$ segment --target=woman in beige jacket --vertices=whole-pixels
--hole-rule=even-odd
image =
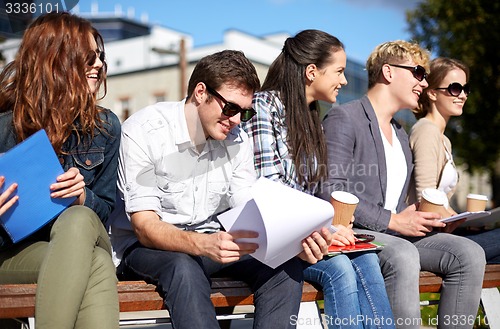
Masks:
[[[419,107],[413,111],[419,120],[411,129],[409,140],[414,159],[414,165],[415,193],[419,199],[424,188],[436,188],[446,193],[449,199],[454,193],[458,180],[458,174],[453,159],[451,141],[443,134],[450,117],[461,115],[470,92],[469,81],[469,68],[459,60],[440,57],[431,61],[430,68],[430,73],[427,78],[428,86],[423,92],[419,100]],[[500,263],[500,228],[492,230],[481,230],[477,231],[463,230],[456,230],[455,233],[465,236],[479,244],[485,251],[487,263]],[[445,230],[451,232],[457,225],[449,225]],[[448,210],[452,215],[457,213],[447,204]]]

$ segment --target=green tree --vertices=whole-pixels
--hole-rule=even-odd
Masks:
[[[470,67],[470,82],[472,91],[466,104],[462,116],[450,120],[447,133],[451,137],[458,162],[467,164],[470,172],[478,170],[486,170],[491,174],[493,191],[493,202],[495,206],[500,206],[500,101],[500,2],[489,0],[456,0],[452,1],[438,0],[424,0],[418,4],[415,9],[407,12],[407,20],[412,37],[436,55],[460,59]]]

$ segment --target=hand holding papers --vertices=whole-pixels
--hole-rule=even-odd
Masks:
[[[50,185],[56,181],[56,177],[64,172],[44,130],[40,130],[4,154],[0,158],[0,175],[5,177],[4,189],[8,187],[13,183],[18,183],[17,194],[20,200],[0,217],[1,224],[14,243],[23,239],[38,230],[61,212],[74,201],[76,197],[54,199],[50,197]]]
[[[332,205],[328,202],[265,178],[260,178],[251,189],[253,199],[241,206],[232,209],[218,216],[220,222],[228,232],[240,230],[248,230],[257,231],[260,236],[256,239],[248,239],[248,242],[258,243],[259,247],[252,256],[268,266],[275,268],[298,254],[303,250],[301,241],[315,231],[319,231],[323,227],[330,227],[334,212]]]

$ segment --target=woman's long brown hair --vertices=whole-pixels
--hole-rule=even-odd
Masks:
[[[22,141],[40,129],[45,129],[56,152],[60,154],[63,143],[67,140],[72,131],[87,138],[92,138],[96,128],[100,129],[99,109],[97,105],[96,93],[91,92],[86,77],[86,73],[94,62],[96,54],[89,41],[91,34],[95,39],[99,50],[104,51],[103,38],[91,25],[89,21],[67,12],[51,13],[38,17],[26,30],[17,54],[14,60],[8,64],[0,75],[0,112],[13,111],[13,123],[18,142]],[[99,81],[97,89],[104,83],[104,96],[106,92],[106,63],[99,71]]]
[[[287,127],[287,142],[296,170],[298,183],[305,186],[312,192],[327,176],[327,158],[326,143],[320,119],[318,102],[307,104],[305,91],[306,79],[305,71],[308,64],[314,64],[321,70],[333,61],[334,53],[344,49],[344,45],[335,37],[325,32],[318,30],[304,30],[286,40],[281,53],[271,65],[261,90],[271,90],[279,91],[281,100],[285,108],[285,123]]]

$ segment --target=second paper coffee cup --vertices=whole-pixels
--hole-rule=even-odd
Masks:
[[[359,200],[356,196],[348,192],[342,191],[335,191],[331,193],[331,202],[333,206],[334,210],[334,215],[332,223],[334,225],[340,224],[346,226],[350,224],[351,220]]]
[[[486,209],[486,205],[488,200],[487,196],[478,194],[468,194],[467,197],[467,211],[472,212],[483,211]]]
[[[432,212],[440,214],[442,218],[446,218],[450,217],[450,213],[446,209],[445,205],[447,202],[447,197],[445,193],[439,190],[431,188],[427,188],[422,191],[422,195],[419,208],[419,211],[428,212]]]

